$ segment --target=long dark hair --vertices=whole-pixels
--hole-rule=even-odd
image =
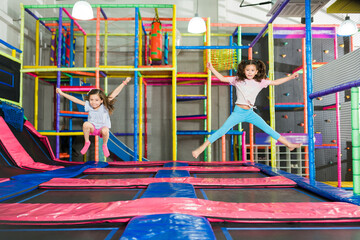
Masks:
[[[237,71],[238,80],[240,81],[244,81],[246,79],[245,70],[246,66],[249,65],[255,65],[257,71],[258,71],[254,78],[257,82],[261,82],[261,80],[266,78],[266,65],[260,60],[243,60],[239,63]]]
[[[98,95],[103,102],[104,106],[108,109],[110,115],[111,115],[114,109],[115,98],[111,100],[110,101],[107,95],[100,89],[93,89],[88,92],[89,93],[85,96],[85,100],[89,100],[90,95]]]

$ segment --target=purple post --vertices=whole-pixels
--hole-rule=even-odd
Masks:
[[[61,68],[61,58],[62,34],[62,8],[59,8],[59,12],[58,37],[58,43],[57,62],[57,68]],[[56,132],[59,132],[60,130],[60,96],[61,95],[57,94],[56,103]],[[58,136],[56,136],[56,157],[59,158],[60,146],[60,137]],[[61,80],[61,71],[57,71],[57,85],[56,83],[57,88],[60,88]]]

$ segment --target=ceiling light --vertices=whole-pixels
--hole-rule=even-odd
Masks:
[[[198,0],[197,3],[197,7],[195,16],[189,21],[188,28],[188,32],[193,33],[204,33],[206,30],[206,25],[204,20],[200,17],[199,18],[198,11]]]
[[[72,17],[79,20],[89,20],[94,18],[93,11],[91,6],[88,2],[84,1],[77,1],[74,5],[72,11]]]
[[[358,30],[355,22],[351,20],[349,16],[346,16],[344,22],[342,22],[338,30],[338,35],[343,36],[349,36],[355,34]]]

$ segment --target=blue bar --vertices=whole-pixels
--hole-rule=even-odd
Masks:
[[[15,50],[19,53],[21,53],[23,52],[19,49],[18,49],[10,44],[0,39],[0,43],[11,49]]]
[[[308,95],[307,99],[308,103],[307,109],[308,113],[308,134],[309,166],[309,176],[310,184],[313,185],[315,184],[315,153],[314,130],[314,126],[313,113],[314,115],[313,106],[313,101],[309,98],[309,94],[313,93],[313,80],[312,57],[312,43],[311,20],[311,0],[305,0],[305,21],[306,27],[305,25],[306,33],[306,62],[307,70],[306,68],[307,77],[306,75],[307,81],[307,89]]]

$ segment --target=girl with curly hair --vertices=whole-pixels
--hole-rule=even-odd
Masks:
[[[228,132],[232,127],[241,122],[248,122],[258,127],[275,139],[287,146],[291,151],[301,146],[299,143],[295,144],[290,142],[273,129],[257,114],[253,110],[256,98],[260,91],[270,85],[279,85],[298,77],[298,73],[295,73],[289,76],[272,81],[266,79],[266,66],[261,60],[244,60],[239,63],[236,77],[225,77],[218,72],[212,65],[211,62],[207,63],[207,67],[221,82],[225,82],[235,86],[237,98],[236,105],[232,113],[225,122],[221,128],[220,128],[207,139],[201,146],[192,151],[193,158],[197,158],[209,145]]]

